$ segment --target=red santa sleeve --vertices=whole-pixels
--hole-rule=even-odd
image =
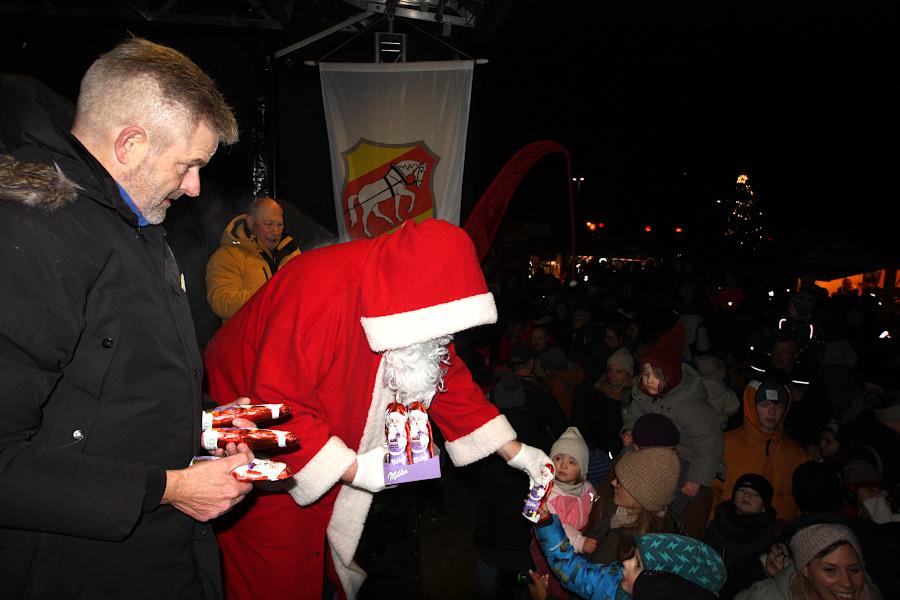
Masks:
[[[300,441],[300,449],[277,456],[278,460],[286,462],[295,472],[293,487],[288,491],[298,504],[306,505],[315,501],[331,489],[356,459],[356,453],[331,431],[318,389],[325,373],[339,352],[337,347],[346,337],[346,322],[337,308],[316,311],[313,324],[297,306],[297,302],[288,302],[280,307],[277,302],[269,309],[261,331],[256,359],[250,380],[249,396],[256,402],[288,404],[292,410],[292,417],[278,428],[294,432]],[[342,303],[336,302],[332,306],[339,307]]]
[[[486,399],[483,392],[473,380],[463,361],[457,356],[453,344],[450,348],[450,366],[444,380],[447,392],[438,392],[431,404],[429,414],[440,429],[447,441],[445,448],[456,466],[463,466],[481,459],[495,452],[507,442],[516,439],[517,434],[504,416],[500,414],[496,407]]]

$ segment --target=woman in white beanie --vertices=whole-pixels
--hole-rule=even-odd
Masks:
[[[845,525],[822,523],[808,526],[796,532],[789,543],[793,559],[788,565],[773,577],[758,582],[748,589],[735,595],[735,600],[882,600],[882,596],[865,572],[861,547],[853,532]]]

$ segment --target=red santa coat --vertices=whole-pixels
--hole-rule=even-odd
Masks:
[[[245,395],[258,403],[288,403],[292,417],[279,427],[296,433],[302,448],[277,456],[296,471],[291,488],[285,492],[258,493],[235,512],[228,527],[220,533],[228,600],[259,598],[320,598],[327,540],[329,552],[345,595],[354,597],[366,574],[352,561],[373,496],[370,492],[339,483],[340,476],[355,462],[356,455],[384,444],[383,414],[393,395],[382,383],[382,355],[372,349],[395,348],[496,320],[496,312],[467,237],[458,237],[459,227],[432,220],[419,226],[411,225],[390,236],[341,244],[302,254],[288,264],[218,331],[205,353],[211,396],[221,400]],[[484,396],[450,346],[450,366],[445,378],[446,392],[438,392],[428,412],[447,439],[447,453],[456,465],[465,465],[489,455],[517,436],[507,421]],[[418,269],[406,267],[407,261],[436,252],[445,255]],[[450,236],[449,248],[439,247]]]

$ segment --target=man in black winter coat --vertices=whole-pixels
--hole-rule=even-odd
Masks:
[[[33,127],[23,122],[27,143],[0,157],[0,500],[0,598],[126,598],[209,599],[221,596],[216,543],[205,522],[231,509],[252,487],[229,476],[232,469],[253,459],[247,448],[229,448],[229,457],[188,467],[200,439],[202,365],[180,272],[160,226],[170,203],[182,195],[197,196],[200,190],[199,169],[211,159],[220,142],[230,144],[237,140],[237,122],[212,81],[189,59],[175,50],[133,38],[99,58],[84,76],[71,132],[49,121]],[[15,122],[8,102],[0,107],[4,123]],[[31,105],[25,118],[41,118]]]

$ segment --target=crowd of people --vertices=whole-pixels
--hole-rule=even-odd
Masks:
[[[224,324],[202,353],[196,339],[184,282],[161,225],[173,200],[200,194],[200,172],[221,145],[237,142],[238,124],[216,85],[180,51],[132,38],[97,59],[83,79],[73,121],[66,126],[28,99],[3,105],[0,168],[0,377],[4,415],[0,431],[0,596],[6,598],[139,598],[216,599],[356,597],[366,575],[354,559],[374,494],[385,489],[385,413],[390,405],[416,406],[416,419],[431,418],[427,437],[454,466],[474,465],[482,486],[475,530],[479,598],[711,598],[900,598],[892,557],[898,555],[897,485],[900,480],[900,391],[897,352],[878,331],[889,313],[874,294],[828,296],[808,278],[786,298],[763,292],[761,281],[744,290],[732,273],[720,278],[687,261],[637,269],[591,271],[591,285],[565,286],[552,278],[495,280],[463,230],[444,221],[407,222],[392,234],[302,253],[283,231],[283,209],[273,198],[258,198],[228,224],[207,268],[208,302]],[[244,443],[215,450],[216,460],[197,461],[203,408],[254,403],[289,405],[291,416],[276,425],[299,438],[301,447],[279,454],[294,475],[280,484],[253,487],[231,475],[256,457]],[[521,517],[526,494],[541,487],[537,524]],[[232,426],[251,429],[255,424],[235,418]]]
[[[591,273],[589,286],[570,287],[535,275],[523,284],[513,278],[493,286],[500,305],[500,323],[493,333],[467,332],[483,342],[482,352],[463,355],[485,374],[480,382],[502,412],[528,416],[553,461],[576,461],[582,477],[555,480],[571,495],[590,494],[592,509],[585,519],[584,500],[560,503],[558,494],[547,503],[548,516],[530,534],[489,539],[479,535],[479,598],[528,597],[514,581],[530,569],[529,592],[532,598],[616,598],[619,590],[634,594],[627,562],[641,559],[649,535],[674,536],[673,549],[683,543],[692,551],[679,553],[700,571],[713,570],[704,592],[691,578],[666,575],[667,596],[635,595],[647,598],[891,598],[900,593],[888,556],[897,551],[900,440],[898,358],[891,341],[879,334],[890,327],[891,314],[875,291],[830,296],[808,279],[787,294],[771,294],[764,280],[746,289],[717,286],[712,273],[692,263],[630,270],[598,269]],[[479,508],[497,524],[500,503],[512,515],[517,498],[494,495],[486,484]],[[546,357],[557,355],[553,360],[581,378],[567,377],[572,389],[561,394]],[[523,529],[510,517],[509,528]]]

